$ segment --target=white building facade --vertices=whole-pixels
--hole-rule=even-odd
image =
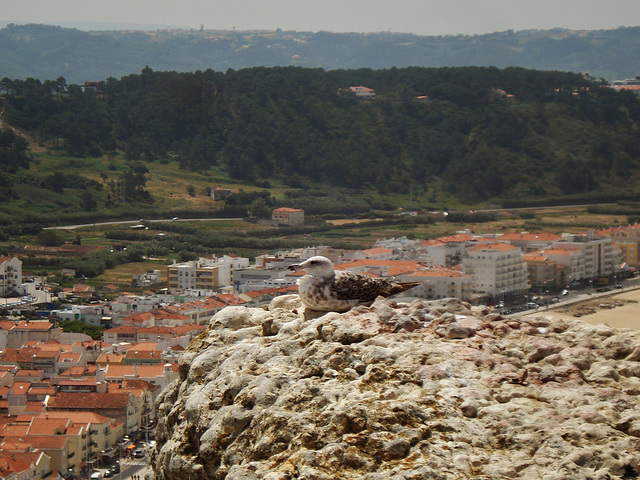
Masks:
[[[22,276],[22,263],[18,258],[12,257],[0,256],[0,296],[5,297],[11,295],[19,294],[21,292]]]
[[[500,242],[488,243],[482,242],[467,250],[463,257],[462,262],[465,272],[473,276],[475,295],[489,296],[495,299],[515,299],[522,295],[528,288],[528,269],[523,254],[519,248],[509,244]]]
[[[595,236],[590,234],[582,234],[580,235],[570,234],[562,236],[566,239],[553,244],[553,248],[560,249],[577,249],[582,253],[584,264],[584,279],[594,279],[612,276],[619,273],[623,259],[622,251],[615,247],[611,238],[595,238]]]

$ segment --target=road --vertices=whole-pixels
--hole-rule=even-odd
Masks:
[[[597,292],[595,287],[569,291],[569,295],[563,296],[558,296],[559,300],[558,302],[542,305],[537,309],[531,309],[513,313],[508,315],[510,317],[517,317],[534,314],[549,310],[554,310],[558,308],[590,300],[601,297],[606,297],[628,291],[635,290],[640,288],[640,278],[636,277],[620,280],[621,288],[613,288],[609,285],[607,292]]]
[[[171,222],[187,222],[210,221],[242,221],[242,218],[187,218],[183,219],[177,218],[170,218],[172,219],[127,220],[121,221],[103,222],[73,225],[44,227],[44,229],[69,230],[86,227],[113,225],[140,224],[150,223]]]

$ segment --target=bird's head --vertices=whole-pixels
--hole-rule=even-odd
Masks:
[[[334,269],[334,265],[328,258],[321,256],[314,256],[299,264],[289,266],[288,269],[294,271],[305,270],[309,275],[328,278],[335,275]]]

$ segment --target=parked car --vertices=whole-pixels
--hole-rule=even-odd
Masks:
[[[136,449],[133,454],[133,457],[136,458],[144,458],[145,456],[145,451],[142,449]]]

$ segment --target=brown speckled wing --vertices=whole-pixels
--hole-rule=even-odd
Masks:
[[[387,280],[368,276],[351,272],[341,272],[337,274],[332,286],[332,295],[336,298],[343,300],[347,300],[356,299],[362,302],[367,302],[372,301],[380,295],[388,295],[387,290],[390,284]]]

